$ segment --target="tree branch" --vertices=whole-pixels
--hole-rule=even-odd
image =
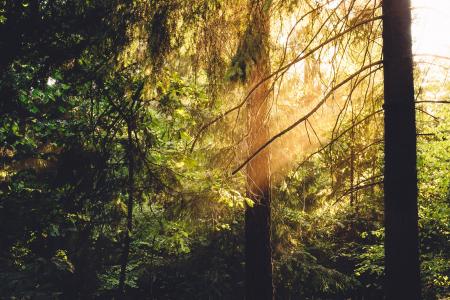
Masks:
[[[382,16],[376,16],[376,17],[365,20],[358,23],[338,34],[328,39],[322,43],[312,49],[306,53],[298,55],[294,60],[287,64],[279,68],[275,71],[269,75],[265,77],[251,88],[244,99],[237,105],[220,114],[216,117],[202,126],[201,127],[193,141],[190,151],[192,152],[194,148],[197,141],[204,131],[209,127],[231,113],[241,108],[247,101],[256,89],[260,86],[265,82],[273,77],[279,73],[284,71],[315,53],[318,49],[319,50],[326,45],[336,40],[346,34],[361,26],[374,21],[382,19]]]
[[[251,155],[238,167],[232,172],[232,176],[238,172],[249,162],[264,149],[274,141],[282,136],[306,120],[318,110],[335,91],[341,87],[366,70],[378,65],[382,64],[383,60],[379,60],[362,68],[348,77],[344,80],[332,88],[312,110],[289,126],[271,138],[261,146]],[[379,67],[370,72],[374,72],[382,68]]]

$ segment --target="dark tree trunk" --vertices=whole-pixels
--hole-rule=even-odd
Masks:
[[[122,297],[125,295],[125,291],[126,269],[128,262],[130,247],[131,239],[130,235],[132,231],[133,211],[134,196],[135,188],[134,177],[135,169],[133,145],[132,136],[132,121],[129,121],[127,127],[127,134],[128,142],[127,149],[128,171],[128,191],[127,214],[127,225],[124,242],[123,251],[121,259],[121,267],[119,281],[119,293]]]
[[[385,199],[385,289],[386,299],[391,300],[407,299],[409,300],[420,299],[420,282],[418,236],[417,182],[416,159],[416,137],[413,75],[411,41],[411,16],[409,0],[383,0],[383,6],[384,24],[383,28],[384,81],[385,101],[384,105],[385,113],[385,175],[384,179]]]
[[[270,234],[271,214],[270,203],[271,199],[270,190],[270,155],[268,147],[247,164],[247,196],[254,201],[254,207],[246,207],[245,220],[245,228],[246,248],[245,252],[246,272],[246,300],[266,300],[273,299],[272,264],[271,233]],[[269,13],[264,6],[265,1],[259,0],[250,0],[251,18],[250,27],[253,42],[260,46],[255,49],[257,53],[251,53],[253,60],[248,85],[250,89],[270,73],[270,69],[268,45],[270,32],[269,21]],[[269,105],[270,84],[266,82],[259,86],[250,97],[247,105],[248,113],[248,125],[249,135],[248,139],[249,153],[253,153],[260,146],[269,139],[269,129],[267,123],[269,112]]]

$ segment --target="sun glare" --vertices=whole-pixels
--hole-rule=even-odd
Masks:
[[[413,23],[412,27],[413,45],[413,50],[414,54],[427,54],[443,56],[450,56],[450,35],[448,31],[450,28],[450,0],[412,0],[412,7]]]

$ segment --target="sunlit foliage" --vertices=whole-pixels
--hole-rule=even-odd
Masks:
[[[103,1],[0,1],[0,264],[0,296],[9,299],[109,299],[123,294],[130,299],[244,299],[244,210],[255,205],[246,193],[245,160],[249,158],[246,102],[253,91],[246,86],[262,41],[248,27],[250,12],[246,1],[231,0]],[[305,1],[266,1],[271,30],[269,45],[270,75],[263,80],[270,85],[268,123],[270,134],[272,185],[272,240],[275,293],[277,299],[336,299],[358,297],[381,300],[384,274],[383,219],[383,113],[381,15],[380,0]],[[416,102],[418,145],[420,250],[424,299],[446,299],[450,294],[450,151],[449,66],[447,57],[415,56]],[[124,290],[120,291],[121,269],[125,269]]]

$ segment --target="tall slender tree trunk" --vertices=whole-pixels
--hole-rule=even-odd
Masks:
[[[246,248],[245,252],[246,268],[246,300],[260,300],[273,299],[272,264],[271,233],[270,228],[271,220],[270,155],[268,147],[247,164],[247,196],[254,201],[253,207],[247,207],[245,215],[245,228]],[[253,62],[249,76],[248,86],[249,90],[270,73],[269,51],[268,47],[270,31],[268,8],[263,0],[250,0],[251,17],[250,28],[254,47],[252,55]],[[266,81],[254,91],[249,99],[247,107],[249,138],[248,136],[249,153],[253,153],[260,146],[269,139],[269,127],[268,127],[270,84]]]
[[[407,299],[411,300],[420,299],[420,282],[418,236],[417,182],[416,159],[416,137],[414,95],[411,41],[411,16],[409,0],[384,0],[382,5],[384,18],[383,35],[384,74],[385,112],[385,174],[384,178],[385,200],[385,287],[386,299],[391,300]]]
[[[135,169],[134,156],[132,136],[133,121],[128,121],[127,128],[127,134],[128,142],[127,149],[128,171],[128,190],[127,213],[127,225],[121,260],[121,267],[119,281],[119,295],[124,296],[125,294],[126,266],[127,267],[130,249],[132,227],[133,215],[133,208],[135,188],[135,177],[134,179]]]

